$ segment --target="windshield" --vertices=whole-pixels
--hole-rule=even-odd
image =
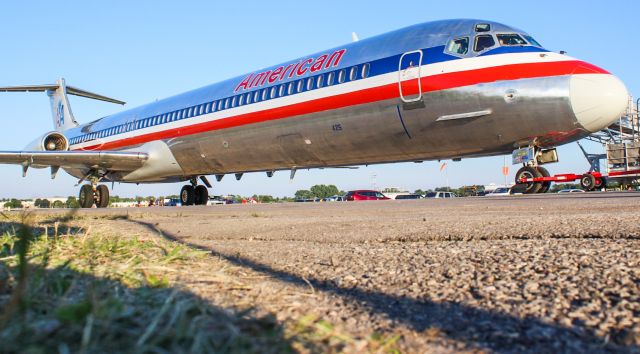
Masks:
[[[532,37],[528,35],[524,35],[524,37],[530,44],[536,46],[541,47],[543,46]]]
[[[501,46],[519,46],[528,44],[526,42],[520,35],[516,34],[497,34],[498,42],[499,42]]]

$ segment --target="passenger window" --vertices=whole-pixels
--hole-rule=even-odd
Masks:
[[[272,87],[271,89],[270,96],[271,99],[275,98],[276,94],[276,87]]]
[[[313,87],[314,81],[313,83],[313,78],[310,77],[308,78],[307,79],[306,87],[307,91],[311,90],[315,87]]]
[[[263,89],[262,90],[262,101],[266,100],[267,98],[267,90],[269,89],[265,88]]]
[[[539,42],[538,42],[532,37],[528,35],[524,35],[525,39],[532,45],[540,47],[542,47]]]
[[[238,99],[238,106],[240,106],[244,105],[244,95],[240,95]]]
[[[285,90],[285,84],[281,84],[279,87],[278,92],[278,97],[280,97],[284,96]]]
[[[303,81],[302,79],[297,81],[297,92],[303,92],[304,87],[303,85]]]
[[[237,101],[237,96],[233,96],[231,100],[231,106],[232,108],[236,107]]]
[[[252,102],[253,97],[253,93],[248,93],[244,95],[246,96],[246,102],[247,104],[251,104]]]
[[[225,100],[224,109],[228,109],[229,108],[230,100],[231,99],[227,98]]]
[[[495,41],[492,35],[478,35],[475,40],[474,49],[474,51],[479,52],[492,47],[495,45]]]
[[[212,103],[207,103],[205,107],[205,113],[207,114],[211,112],[211,107]]]
[[[294,83],[292,82],[291,81],[288,85],[287,91],[288,95],[291,95],[293,93]]]
[[[521,46],[526,45],[526,42],[520,35],[516,34],[496,34],[498,41],[501,46]]]
[[[453,39],[453,40],[449,42],[449,44],[447,48],[447,52],[456,53],[454,54],[464,55],[468,53],[469,39],[468,37],[462,37],[464,38]]]
[[[361,75],[362,77],[363,78],[367,78],[369,75],[370,65],[369,63],[365,63],[363,66]]]
[[[345,69],[343,69],[339,71],[338,76],[338,83],[340,84],[344,82],[345,80],[346,73]]]
[[[319,88],[323,87],[324,81],[324,75],[319,75],[317,78],[316,83],[316,87]]]
[[[260,92],[258,89],[256,92],[255,90],[254,97],[254,102],[259,102],[260,100]]]
[[[334,76],[335,76],[334,72],[331,72],[327,74],[327,86],[329,86],[333,85],[334,81]]]
[[[476,24],[475,28],[475,32],[479,33],[492,31],[491,30],[491,28],[490,24]]]
[[[157,117],[154,117],[153,120],[153,124],[154,126],[157,125]]]
[[[349,80],[352,81],[357,79],[358,68],[357,66],[353,66],[350,71]]]

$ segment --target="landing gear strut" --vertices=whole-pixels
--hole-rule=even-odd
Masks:
[[[198,185],[197,178],[190,178],[190,185],[186,185],[182,187],[180,195],[180,199],[183,206],[196,205],[206,205],[208,201],[208,188],[202,185]],[[204,178],[203,181],[207,181]]]
[[[106,208],[109,203],[109,188],[105,185],[97,185],[97,183],[90,184],[86,184],[81,187],[78,200],[81,208],[91,208],[94,204],[99,208]]]

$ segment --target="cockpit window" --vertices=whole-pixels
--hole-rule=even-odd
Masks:
[[[495,45],[495,41],[492,35],[479,35],[477,36],[476,37],[474,47],[474,51],[479,52],[480,52]]]
[[[481,33],[482,32],[488,32],[492,29],[491,28],[490,24],[476,24],[475,28],[475,32]]]
[[[464,38],[459,38],[451,40],[447,48],[447,51],[453,53],[457,54],[464,55],[468,53],[469,42],[469,38],[467,37],[462,37]]]
[[[528,44],[526,42],[520,35],[516,34],[497,34],[498,42],[499,42],[501,46],[520,46]]]
[[[542,47],[539,42],[538,42],[532,37],[528,35],[524,35],[524,37],[531,45],[539,47]]]

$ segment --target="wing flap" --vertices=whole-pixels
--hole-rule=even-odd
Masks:
[[[132,171],[142,167],[145,162],[148,158],[148,154],[137,152],[86,151],[0,151],[0,164],[16,164],[24,166],[35,166],[42,167],[51,166],[67,168],[101,168],[113,171]]]

